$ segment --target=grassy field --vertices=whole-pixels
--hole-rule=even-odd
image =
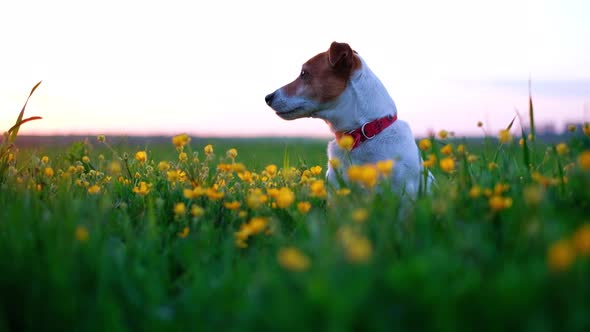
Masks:
[[[395,170],[395,162],[359,166],[347,172],[353,183],[348,188],[336,190],[323,181],[327,162],[324,140],[208,140],[179,135],[160,143],[129,144],[101,136],[63,146],[41,146],[16,150],[14,129],[7,134],[0,146],[0,331],[65,330],[69,331],[334,330],[469,330],[581,331],[590,329],[590,216],[590,125],[583,128],[571,127],[562,144],[546,145],[532,133],[505,130],[495,137],[471,141],[448,137],[445,131],[419,142],[426,166],[436,175],[437,185],[429,195],[421,195],[405,216],[398,213],[398,197],[387,189],[386,176]]]

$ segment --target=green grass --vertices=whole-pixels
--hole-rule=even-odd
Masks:
[[[371,187],[375,166],[364,165],[348,192],[336,191],[323,182],[326,161],[324,141],[284,139],[212,140],[195,138],[181,149],[169,143],[123,144],[110,136],[102,143],[94,138],[67,146],[40,146],[17,151],[13,144],[1,157],[0,188],[0,331],[65,330],[69,331],[316,330],[346,331],[353,330],[472,330],[581,331],[590,329],[590,218],[590,127],[584,128],[586,135],[571,132],[564,139],[565,145],[546,145],[539,136],[520,145],[516,139],[502,143],[492,136],[481,140],[431,139],[432,147],[422,151],[438,181],[431,194],[420,196],[404,215],[398,212],[399,198],[382,184]],[[230,148],[237,148],[237,158],[225,155]],[[205,145],[213,144],[213,154],[206,154]]]

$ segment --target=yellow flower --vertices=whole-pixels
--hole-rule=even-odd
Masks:
[[[369,240],[365,236],[358,234],[350,227],[344,226],[338,230],[337,236],[342,245],[343,246],[348,260],[354,263],[362,263],[367,262],[371,258],[372,254],[372,246]]]
[[[233,148],[231,148],[226,152],[226,156],[231,159],[235,159],[237,157],[238,153],[237,149]]]
[[[83,156],[82,158],[82,162],[84,163],[88,163],[90,162],[90,158],[87,156]]]
[[[318,165],[316,166],[314,166],[310,168],[310,171],[312,175],[316,175],[316,176],[321,174],[322,170],[322,167]]]
[[[512,199],[509,197],[505,197],[498,195],[492,195],[489,200],[489,204],[490,208],[494,211],[499,211],[505,209],[506,209],[512,206]]]
[[[108,168],[108,172],[111,174],[116,175],[120,174],[122,170],[122,166],[120,162],[116,161],[111,161],[109,164]],[[75,173],[75,170],[74,171]]]
[[[178,156],[179,161],[183,162],[188,160],[188,158],[187,153],[183,152],[179,153],[179,158]]]
[[[278,207],[281,208],[286,208],[290,206],[294,201],[295,200],[295,196],[294,192],[290,189],[286,187],[284,187],[279,190],[278,196],[276,198],[276,202]]]
[[[139,151],[135,153],[135,158],[138,162],[142,163],[147,161],[147,152],[145,151]]]
[[[429,139],[426,138],[419,141],[419,146],[420,150],[425,151],[431,148],[432,147],[432,143],[430,139]]]
[[[500,136],[498,136],[501,143],[509,143],[512,139],[512,137],[509,130],[507,129],[503,129],[505,130],[500,130],[499,135]]]
[[[556,152],[560,155],[564,155],[568,153],[569,150],[567,144],[563,143],[558,143],[555,148]]]
[[[569,241],[565,240],[559,240],[550,246],[547,253],[547,263],[550,270],[557,272],[561,272],[567,270],[575,260],[575,251],[573,247]]]
[[[175,170],[173,170],[167,171],[167,180],[174,183],[177,182],[184,182],[186,179],[186,173],[183,171],[179,169]]]
[[[177,147],[177,148],[181,148],[188,144],[189,143],[191,139],[187,134],[184,133],[176,136],[174,136],[172,137],[172,141],[173,145]]]
[[[434,154],[430,154],[427,160],[423,161],[423,166],[426,168],[433,168],[436,163],[437,158],[436,157]]]
[[[141,181],[137,186],[133,188],[133,192],[141,196],[146,196],[150,191],[150,189],[151,185],[143,181]]]
[[[79,225],[76,228],[75,233],[75,237],[79,242],[83,242],[87,241],[88,237],[89,237],[89,233],[86,227]]]
[[[448,131],[444,130],[441,130],[438,132],[438,136],[442,139],[444,139],[448,137]]]
[[[491,172],[492,171],[498,168],[498,165],[494,162],[489,162],[488,164],[488,168]]]
[[[466,148],[464,144],[459,144],[457,147],[457,153],[461,155],[462,155],[466,152]]]
[[[587,223],[578,228],[578,229],[573,236],[573,243],[575,248],[578,253],[584,256],[590,256],[590,223]]]
[[[44,172],[45,176],[50,178],[54,176],[54,170],[50,167],[46,167],[44,170]]]
[[[98,194],[101,192],[101,187],[98,185],[96,184],[88,188],[88,193],[93,195]]]
[[[525,142],[524,138],[520,138],[518,144],[519,142],[519,146],[523,147]]]
[[[524,200],[527,204],[531,206],[535,206],[539,205],[542,200],[544,196],[544,192],[543,187],[542,187],[538,185],[529,185],[523,189],[523,196]]]
[[[582,152],[581,152],[579,156],[578,157],[578,164],[580,165],[581,169],[588,171],[590,170],[590,150],[586,150]]]
[[[453,158],[451,157],[447,157],[440,160],[440,167],[444,172],[449,173],[453,172],[455,169],[455,163]]]
[[[256,234],[260,233],[266,229],[268,225],[268,219],[263,217],[254,217],[248,222],[248,226],[250,230],[251,234]]]
[[[308,270],[310,265],[310,261],[308,257],[296,248],[292,247],[286,247],[280,249],[278,253],[277,259],[280,265],[284,268],[291,271],[295,271],[299,272]]]
[[[238,174],[237,174],[240,179],[245,182],[250,183],[254,181],[252,172],[247,171],[243,171],[245,172],[238,172]]]
[[[182,231],[178,233],[178,236],[182,238],[186,238],[188,235],[190,231],[189,227],[185,226]]]
[[[343,135],[337,142],[339,147],[344,150],[349,151],[351,150],[355,142],[353,137],[349,135]]]
[[[297,207],[298,211],[303,214],[304,214],[308,213],[312,206],[310,202],[304,201],[300,202],[298,202]]]
[[[204,210],[203,208],[197,205],[192,205],[191,208],[191,215],[192,215],[197,218],[203,216],[205,211]]]
[[[392,160],[384,160],[382,161],[377,161],[376,166],[380,173],[381,174],[386,177],[390,175],[392,170],[394,166],[394,161]]]
[[[451,144],[447,144],[441,148],[441,152],[445,155],[449,156],[450,155],[453,153],[453,148]]]
[[[251,190],[247,196],[246,201],[248,207],[252,209],[256,209],[265,204],[268,200],[268,196],[263,193],[262,192],[260,188],[256,188],[252,190]]]
[[[48,156],[44,156],[41,158],[41,162],[44,164],[45,164],[49,163],[49,158]]]
[[[572,124],[569,124],[567,127],[568,131],[571,132],[575,132],[577,128],[576,129],[576,125]]]
[[[210,144],[209,144],[205,146],[204,149],[205,154],[209,155],[213,154],[213,146]]]
[[[186,205],[182,202],[178,202],[180,203],[176,203],[173,210],[175,215],[180,216],[185,214],[186,212]]]
[[[469,163],[473,163],[477,161],[478,157],[476,155],[470,154],[469,154],[467,158],[467,160]]]
[[[236,210],[240,208],[241,207],[241,203],[238,201],[233,201],[229,202],[224,202],[225,209],[226,208],[230,210]]]
[[[339,159],[338,158],[334,158],[329,160],[329,164],[335,169],[339,168],[341,164]]]
[[[482,193],[482,190],[480,186],[476,185],[475,185],[470,189],[469,194],[469,196],[474,199],[480,197]]]
[[[171,166],[170,165],[167,161],[160,161],[158,164],[158,169],[160,172],[164,172],[169,170]]]
[[[582,129],[584,134],[587,136],[590,136],[590,123],[585,123]]]
[[[374,187],[378,178],[379,175],[376,167],[372,165],[368,164],[362,167],[361,178],[361,182],[365,187],[370,188]]]
[[[278,169],[276,165],[272,164],[265,166],[265,170],[268,175],[268,176],[273,177],[277,174]]]
[[[346,196],[350,194],[351,192],[352,191],[348,188],[341,188],[336,191],[336,194],[339,196]]]
[[[205,193],[209,199],[214,200],[218,200],[224,197],[224,192],[218,191],[217,189],[210,187],[212,188],[208,188]]]
[[[324,198],[327,196],[327,192],[323,180],[316,180],[312,182],[311,182],[310,186],[311,194],[312,197]]]
[[[366,209],[362,208],[358,208],[352,211],[352,220],[358,223],[362,223],[366,221],[369,215],[368,211]]]

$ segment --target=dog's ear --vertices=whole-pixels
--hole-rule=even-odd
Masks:
[[[348,44],[344,43],[333,42],[330,47],[328,54],[328,60],[331,66],[338,69],[349,70],[353,67],[353,51]]]

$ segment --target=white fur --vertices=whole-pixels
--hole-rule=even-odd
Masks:
[[[288,120],[306,116],[323,119],[328,123],[332,132],[344,132],[356,129],[366,123],[388,115],[397,114],[397,109],[392,99],[381,82],[360,57],[362,66],[353,73],[344,92],[334,101],[324,104],[319,104],[301,97],[289,97],[280,89],[275,92],[275,96],[271,106],[276,111],[278,115]],[[328,143],[328,158],[333,159],[338,159],[341,165],[339,171],[343,178],[347,181],[347,170],[350,164],[359,165],[385,160],[394,160],[395,165],[391,177],[392,189],[407,198],[414,199],[419,192],[422,175],[422,161],[414,138],[410,128],[406,122],[399,119],[373,138],[365,141],[348,153],[339,147],[335,139]],[[329,163],[327,173],[327,180],[334,188],[339,186],[335,171]],[[433,179],[432,174],[428,175],[428,189]]]

